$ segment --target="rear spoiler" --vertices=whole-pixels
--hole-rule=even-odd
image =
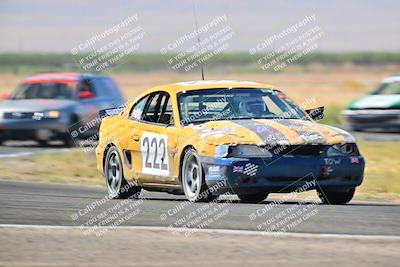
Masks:
[[[125,107],[118,107],[114,108],[104,109],[99,111],[99,115],[100,119],[104,119],[103,118],[117,115],[123,111]]]

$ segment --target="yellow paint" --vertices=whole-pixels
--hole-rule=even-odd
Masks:
[[[112,144],[116,146],[122,159],[125,150],[131,153],[133,163],[131,168],[123,161],[123,167],[124,175],[126,180],[136,180],[140,182],[158,182],[175,184],[179,184],[180,161],[184,151],[189,146],[194,147],[200,156],[213,157],[216,146],[220,144],[261,144],[262,140],[257,134],[244,127],[230,121],[213,121],[205,124],[184,126],[180,125],[180,119],[177,99],[177,95],[182,92],[194,90],[199,90],[217,88],[264,88],[276,90],[274,86],[259,83],[232,81],[201,81],[197,82],[179,83],[158,86],[150,89],[144,93],[131,103],[119,114],[115,116],[104,118],[100,128],[100,138],[99,143],[96,149],[97,163],[98,170],[103,174],[103,160],[105,156],[106,147]],[[171,96],[175,126],[171,126],[167,127],[145,122],[136,121],[129,118],[130,111],[134,104],[147,95],[153,92],[161,92],[166,92]],[[142,160],[140,139],[144,131],[147,132],[160,134],[168,136],[168,145],[167,150],[170,171],[168,176],[158,176],[146,174],[142,174]],[[281,124],[277,121],[271,121],[267,122],[263,121],[266,126],[270,126],[282,133],[291,144],[299,144],[304,143],[300,136],[293,130],[288,127]],[[336,133],[332,133],[332,129],[327,129],[321,130],[317,123],[309,127],[325,136],[331,135],[329,142],[343,141],[342,137],[335,136]]]

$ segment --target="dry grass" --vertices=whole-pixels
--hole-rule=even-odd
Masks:
[[[19,158],[14,158],[2,159],[0,162],[0,167],[1,171],[0,176],[3,179],[50,182],[80,184],[102,184],[103,180],[101,175],[97,170],[95,156],[91,154],[79,150],[67,153],[45,153]]]
[[[0,161],[0,166],[1,172],[0,177],[4,179],[52,182],[70,183],[100,185],[104,183],[102,175],[97,172],[94,155],[85,153],[79,150],[69,153],[62,153],[58,154],[54,153],[36,155],[19,158],[4,159]],[[400,162],[400,158],[398,154],[400,150],[400,143],[380,142],[360,142],[360,149],[366,160],[367,164],[365,172],[365,179],[363,183],[357,190],[355,199],[364,200],[379,200],[400,202],[400,175],[399,170]],[[307,193],[303,196],[316,196],[311,193]],[[279,194],[271,197],[279,198]]]
[[[227,73],[206,73],[206,78],[211,80],[214,79],[243,80],[256,81],[271,84],[281,89],[299,103],[312,97],[316,97],[316,105],[322,105],[329,106],[334,104],[340,106],[344,106],[350,101],[363,95],[374,88],[383,78],[400,69],[396,68],[385,69],[381,71],[377,70],[372,71],[367,68],[345,68],[311,69],[306,72],[298,68],[289,68],[287,71],[279,73]],[[146,73],[116,74],[112,76],[118,83],[128,98],[132,99],[144,91],[154,86],[169,83],[180,81],[198,80],[200,75],[194,74],[181,74],[173,72],[148,72]],[[7,74],[0,74],[0,92],[9,92],[25,77],[21,75]]]
[[[400,201],[400,157],[399,153],[400,149],[400,142],[389,142],[385,143],[375,142],[360,142],[359,145],[361,153],[365,156],[366,160],[365,178],[364,182],[358,191],[357,197],[360,199],[378,199],[395,200]]]
[[[316,105],[324,105],[328,106],[334,104],[344,106],[350,101],[363,95],[374,88],[388,73],[373,73],[363,70],[353,70],[351,73],[343,70],[334,70],[324,73],[319,73],[289,72],[272,74],[268,73],[262,74],[258,73],[250,74],[211,74],[207,75],[207,79],[245,80],[256,81],[271,84],[278,87],[295,100],[300,103],[312,97],[316,97]],[[151,73],[149,74],[143,74],[115,75],[114,77],[121,86],[128,98],[133,98],[145,90],[153,86],[172,82],[181,81],[198,80],[198,75],[181,75],[174,73]]]

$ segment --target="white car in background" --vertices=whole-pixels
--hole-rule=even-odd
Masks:
[[[355,101],[351,102],[346,110],[341,113],[349,129],[356,131],[373,130],[377,129],[381,130],[400,131],[400,74],[385,78],[377,89],[369,95]]]

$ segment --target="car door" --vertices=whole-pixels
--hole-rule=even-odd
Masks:
[[[125,100],[118,87],[114,81],[109,77],[98,76],[100,77],[95,77],[91,79],[91,83],[94,88],[97,97],[95,103],[98,110],[113,108],[121,106],[125,104]]]
[[[156,92],[149,95],[143,110],[140,115],[136,113],[132,109],[132,118],[135,117],[132,127],[134,132],[133,137],[135,145],[132,146],[132,155],[134,166],[139,182],[158,183],[176,183],[176,177],[173,176],[172,167],[174,152],[177,145],[175,133],[175,128],[173,120],[173,110],[170,95],[166,92]]]
[[[137,152],[141,150],[140,145],[140,139],[141,133],[140,122],[142,114],[148,102],[150,95],[146,95],[139,100],[134,104],[133,104],[125,118],[120,122],[119,128],[122,129],[122,133],[118,133],[119,138],[118,142],[122,150],[123,157],[124,161],[123,168],[124,166],[124,175],[127,180],[133,180],[139,181],[140,176],[141,172],[141,158]]]

